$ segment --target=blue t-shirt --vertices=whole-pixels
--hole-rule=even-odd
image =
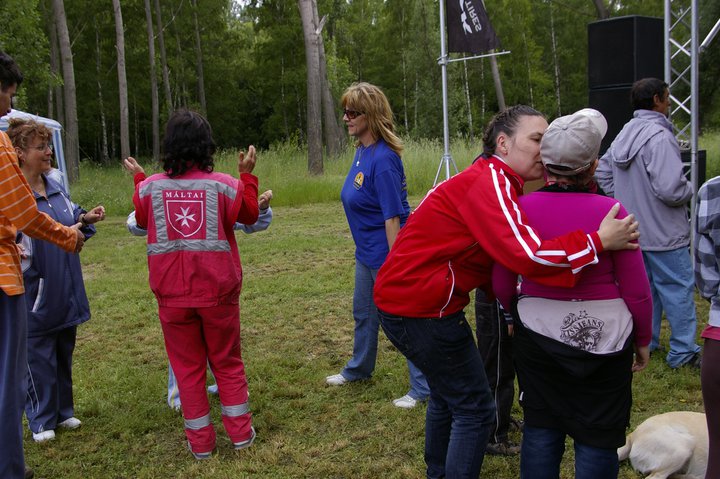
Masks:
[[[385,220],[399,216],[401,225],[405,223],[410,211],[407,199],[407,183],[401,158],[381,139],[368,147],[360,146],[357,150],[341,192],[341,199],[356,247],[356,260],[369,268],[377,269],[382,265],[389,251],[385,227]]]

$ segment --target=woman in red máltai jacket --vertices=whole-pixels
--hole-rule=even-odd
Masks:
[[[239,180],[227,174],[213,172],[215,147],[209,123],[199,113],[179,109],[168,119],[163,146],[163,173],[146,178],[141,168],[133,158],[125,159],[125,167],[135,175],[136,190],[133,199],[138,227],[148,230],[147,247],[150,286],[158,301],[159,315],[168,356],[179,386],[186,435],[190,449],[196,460],[209,458],[217,442],[210,416],[210,408],[205,388],[207,363],[209,363],[217,381],[222,409],[223,424],[235,448],[240,449],[250,446],[255,438],[248,402],[247,384],[240,344],[239,299],[242,281],[242,270],[233,228],[235,221],[250,225],[258,219],[258,179],[251,174],[256,162],[254,147],[250,146],[247,157],[241,151],[238,162]]]

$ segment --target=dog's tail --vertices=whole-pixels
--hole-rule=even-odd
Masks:
[[[618,448],[617,453],[619,462],[626,460],[629,456],[632,446],[632,433],[626,437],[626,442],[624,446]]]

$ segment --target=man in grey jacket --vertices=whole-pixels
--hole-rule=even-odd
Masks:
[[[683,175],[679,146],[674,136],[671,122],[667,118],[669,110],[669,92],[667,83],[655,78],[645,78],[634,83],[631,92],[631,99],[634,111],[633,117],[623,128],[601,159],[596,172],[596,179],[605,192],[621,201],[628,211],[635,214],[640,223],[640,245],[653,296],[653,332],[650,350],[658,349],[663,310],[670,326],[670,349],[665,359],[671,368],[676,368],[685,365],[700,367],[700,348],[696,342],[696,317],[692,261],[689,253],[690,233],[687,205],[693,194],[692,184]]]

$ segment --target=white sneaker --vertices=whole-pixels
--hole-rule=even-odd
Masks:
[[[415,399],[408,395],[403,396],[403,397],[393,400],[393,405],[400,408],[409,409],[416,407],[418,400]]]
[[[193,451],[189,441],[188,440],[187,445],[187,446],[191,453],[197,461],[198,460],[206,460],[211,458],[212,456],[212,450],[207,452],[195,452]]]
[[[341,386],[347,383],[349,381],[341,374],[334,374],[336,375],[327,376],[326,379],[326,384],[332,386]]]
[[[233,444],[235,450],[240,450],[248,447],[252,445],[256,437],[256,433],[253,426],[252,428],[251,426],[251,436],[248,440],[238,442]]]
[[[34,442],[41,443],[56,439],[55,438],[55,431],[53,430],[46,430],[38,433],[34,433],[32,434]]]
[[[80,420],[75,417],[71,417],[59,423],[58,424],[59,427],[67,429],[74,429],[78,428],[82,424]]]

